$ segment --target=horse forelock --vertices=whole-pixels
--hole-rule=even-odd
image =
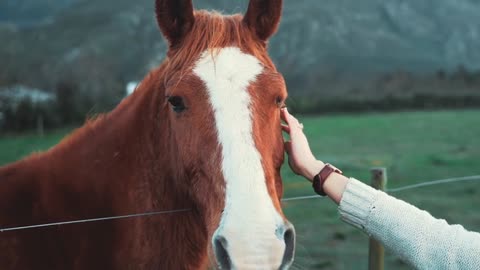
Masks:
[[[195,22],[191,30],[177,46],[169,50],[165,64],[166,77],[169,77],[168,73],[188,73],[194,64],[203,52],[208,51],[213,54],[218,53],[217,49],[232,46],[238,47],[243,51],[256,57],[264,65],[274,70],[275,68],[266,51],[266,43],[259,40],[243,22],[243,16],[239,14],[231,15],[224,15],[215,11],[210,11],[200,10],[195,12]]]

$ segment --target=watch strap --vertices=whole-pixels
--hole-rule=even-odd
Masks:
[[[335,172],[336,173],[342,174],[342,171],[341,171],[335,167],[328,163],[326,163],[322,169],[320,171],[313,179],[312,187],[316,193],[322,196],[326,196],[326,194],[324,191],[323,186],[325,182],[330,175]]]

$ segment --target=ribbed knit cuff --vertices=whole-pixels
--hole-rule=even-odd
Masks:
[[[343,194],[342,199],[339,205],[339,210],[342,220],[360,229],[364,230],[367,222],[367,219],[371,211],[372,207],[374,203],[377,199],[380,193],[373,188],[355,179],[351,178],[350,179]]]

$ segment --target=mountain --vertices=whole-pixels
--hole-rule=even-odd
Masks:
[[[301,67],[312,66],[332,67],[356,71],[368,70],[379,71],[398,69],[428,71],[443,68],[452,68],[462,64],[472,69],[480,69],[480,29],[480,2],[475,0],[370,0],[366,1],[342,0],[324,0],[322,1],[287,1],[282,29],[274,41],[275,56],[281,58],[295,50],[295,58]]]
[[[32,0],[3,0],[0,4],[0,21],[13,23],[20,26],[32,26],[40,24],[43,22],[48,22],[62,10],[69,7],[74,0],[44,0],[40,1]]]
[[[271,54],[280,69],[286,76],[291,92],[312,91],[319,82],[340,82],[346,78],[351,82],[370,80],[378,75],[401,70],[419,74],[432,74],[440,70],[452,71],[460,65],[468,70],[480,70],[480,2],[476,0],[321,0],[285,0],[284,5],[284,14],[280,30],[270,43]],[[131,80],[138,80],[152,67],[159,64],[165,53],[165,44],[159,33],[154,17],[154,0],[3,0],[0,4],[0,84],[10,84],[18,81],[42,88],[54,88],[58,81],[70,79],[82,84],[81,88],[101,95],[108,87],[116,89]],[[199,0],[193,2],[197,8],[215,9],[229,13],[246,11],[247,0]]]

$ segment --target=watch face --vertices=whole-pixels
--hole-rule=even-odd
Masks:
[[[340,174],[344,174],[343,173],[342,171],[331,164],[330,163],[326,163],[325,166],[331,167],[334,171],[335,172]]]

